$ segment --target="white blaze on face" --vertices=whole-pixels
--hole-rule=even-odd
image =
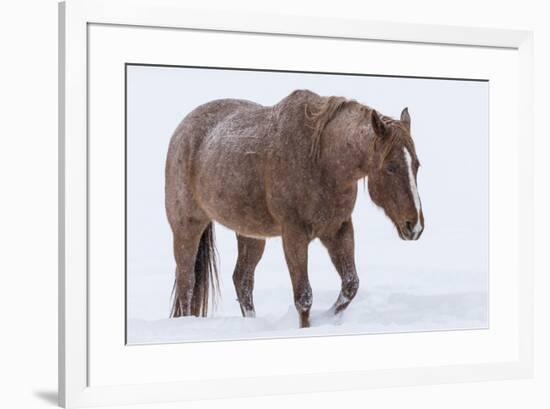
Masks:
[[[420,233],[422,229],[420,218],[421,205],[416,183],[416,182],[412,168],[412,159],[410,154],[407,148],[403,147],[404,154],[408,172],[409,183],[415,206],[417,213],[417,220],[416,224],[413,229],[414,238],[416,239]]]

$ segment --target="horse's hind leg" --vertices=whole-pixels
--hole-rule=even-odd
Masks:
[[[176,275],[174,291],[174,304],[171,317],[188,316],[192,314],[192,303],[195,284],[195,265],[199,244],[203,233],[209,222],[208,220],[201,220],[184,218],[173,231],[174,240],[173,243],[176,262]]]
[[[342,281],[340,293],[336,301],[331,310],[336,314],[344,310],[356,295],[359,285],[359,279],[357,275],[354,259],[354,243],[353,228],[351,220],[345,222],[334,232],[322,237],[321,240],[327,249],[332,260]]]
[[[245,237],[237,234],[238,246],[238,257],[233,276],[233,280],[235,287],[242,314],[245,317],[255,317],[255,312],[253,300],[254,275],[255,269],[263,254],[265,246],[265,240]]]

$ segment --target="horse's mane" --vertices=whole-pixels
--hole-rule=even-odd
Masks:
[[[314,130],[311,136],[311,142],[310,157],[315,160],[319,159],[321,148],[321,137],[325,128],[328,124],[336,115],[344,105],[350,101],[344,97],[333,96],[329,97],[324,97],[322,103],[313,109],[310,104],[305,104],[305,115],[306,119],[309,123],[308,126]]]
[[[354,104],[367,116],[371,113],[373,109],[354,100],[350,100],[343,97],[333,96],[322,98],[322,102],[318,104],[305,104],[305,118],[309,122],[308,126],[312,129],[310,156],[313,160],[318,160],[320,156],[322,140],[322,135],[329,122],[340,113],[344,106]],[[407,146],[411,152],[415,152],[412,148],[414,144],[408,132],[399,121],[385,115],[379,114],[382,121],[387,125],[391,132],[387,138],[374,138],[369,149],[374,149],[381,152],[379,166],[382,167],[386,159],[394,146],[400,141]]]

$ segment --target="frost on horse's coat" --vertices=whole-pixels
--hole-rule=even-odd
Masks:
[[[263,253],[266,239],[281,235],[301,327],[309,327],[309,313],[312,302],[312,293],[308,278],[307,264],[308,244],[318,237],[326,248],[342,281],[340,294],[332,310],[336,313],[343,311],[355,297],[359,284],[354,259],[354,240],[351,216],[355,203],[358,180],[367,177],[369,194],[374,203],[382,208],[395,226],[400,237],[406,240],[419,239],[424,223],[422,210],[417,208],[409,172],[413,174],[415,187],[419,163],[410,133],[410,117],[407,109],[403,110],[400,120],[395,120],[353,100],[335,96],[323,97],[306,90],[297,90],[273,106],[266,107],[250,101],[229,99],[215,100],[198,107],[186,116],[175,131],[170,143],[166,164],[166,211],[173,234],[176,271],[172,316],[207,316],[210,286],[216,291],[217,279],[214,243],[213,220],[235,231],[238,243],[238,258],[233,278],[243,317],[255,316],[253,300],[254,271]],[[403,149],[410,153],[410,163],[403,153]]]

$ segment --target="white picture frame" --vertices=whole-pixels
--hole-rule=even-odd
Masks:
[[[533,118],[532,33],[525,31],[424,25],[272,15],[255,15],[186,9],[180,0],[68,0],[59,6],[60,127],[59,138],[59,295],[59,403],[66,407],[162,402],[195,399],[352,389],[374,387],[519,378],[531,376],[533,364],[533,315],[532,311],[533,275]],[[90,355],[90,320],[89,251],[88,246],[90,222],[88,215],[89,193],[89,124],[88,119],[89,87],[88,77],[89,51],[89,30],[91,25],[170,28],[224,34],[234,33],[343,40],[392,42],[405,45],[422,44],[513,50],[518,60],[517,100],[512,103],[518,125],[513,140],[516,147],[512,199],[516,204],[514,221],[517,225],[517,235],[511,244],[517,254],[517,264],[508,266],[515,281],[515,292],[513,338],[513,352],[487,361],[478,355],[460,364],[409,363],[388,368],[321,371],[307,368],[287,374],[252,373],[248,376],[224,376],[203,380],[190,377],[181,381],[161,381],[137,382],[133,379],[114,381],[90,382],[90,369],[99,355]],[[292,340],[307,349],[310,339]],[[491,149],[496,150],[499,142],[491,141]],[[431,338],[448,336],[434,333]],[[496,118],[495,121],[506,121],[510,118]],[[184,348],[192,346],[180,345],[172,348]],[[217,343],[219,348],[224,349],[224,343]]]

